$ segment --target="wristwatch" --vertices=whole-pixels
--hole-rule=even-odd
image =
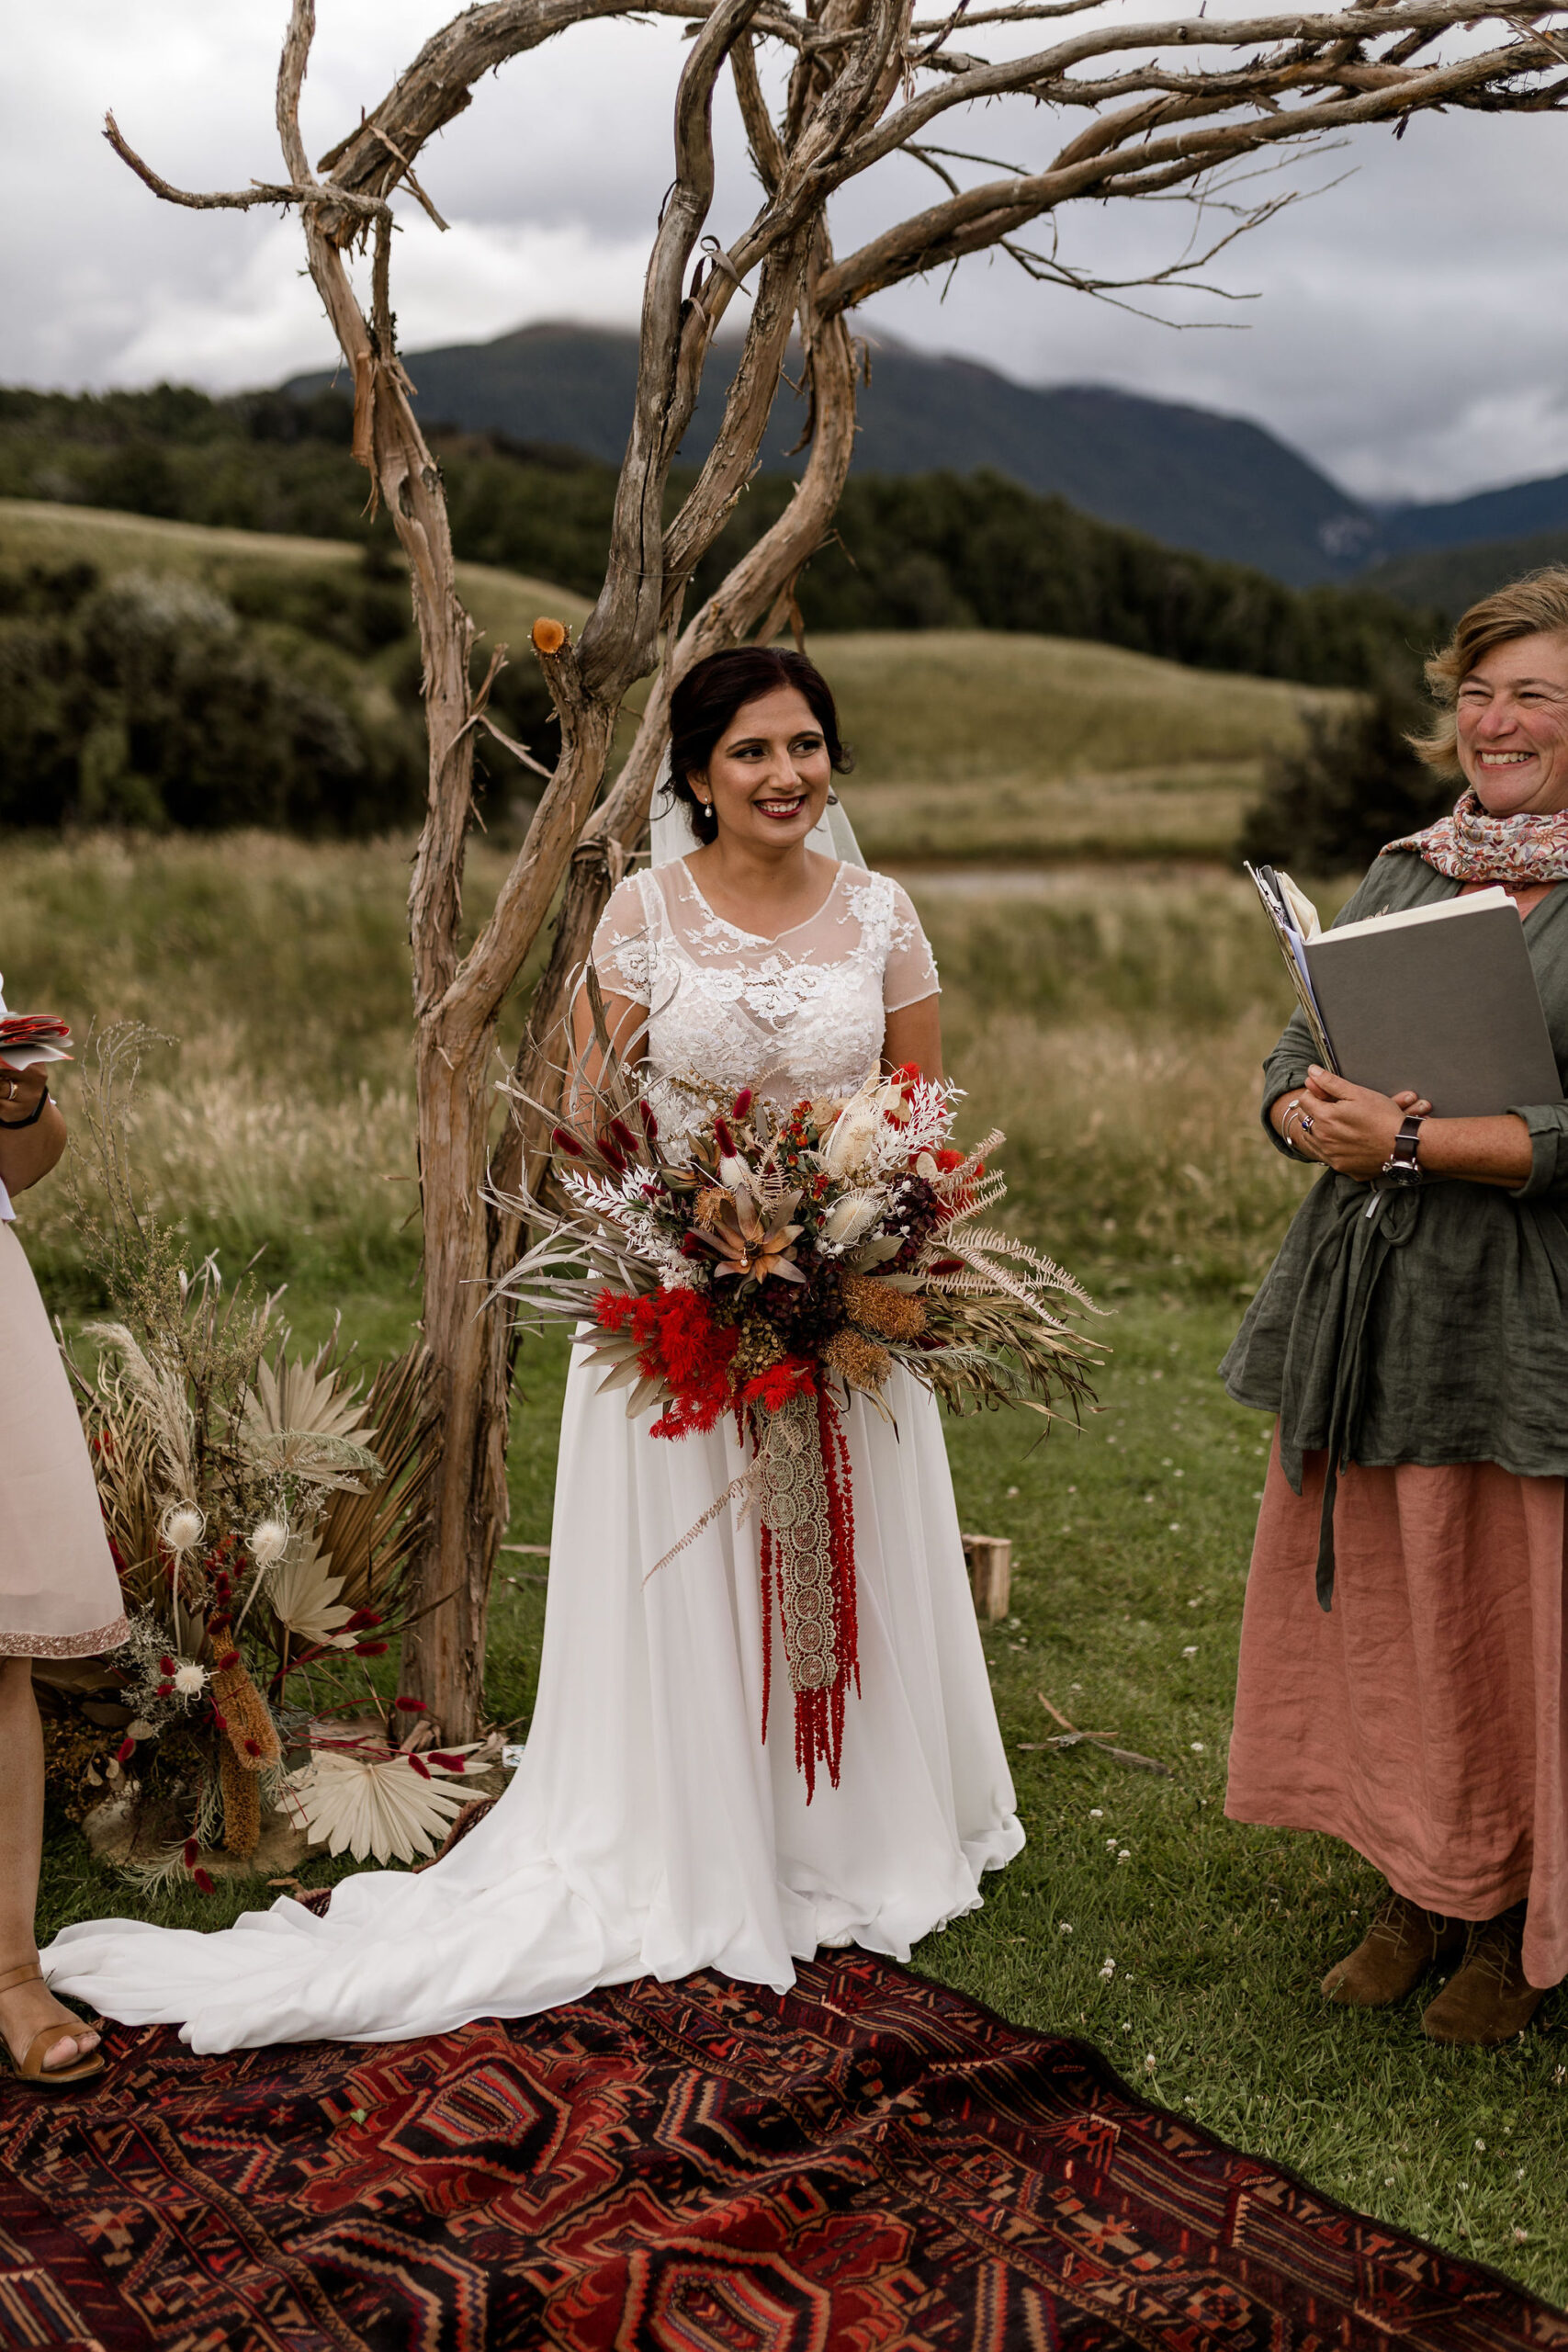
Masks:
[[[1382,1177],[1398,1184],[1414,1185],[1421,1182],[1423,1172],[1417,1162],[1417,1144],[1422,1117],[1412,1114],[1404,1119],[1393,1143],[1391,1154],[1379,1171]]]

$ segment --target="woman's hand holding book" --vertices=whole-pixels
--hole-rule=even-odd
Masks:
[[[1314,1065],[1303,1086],[1281,1097],[1271,1112],[1274,1126],[1292,1149],[1358,1181],[1370,1182],[1384,1170],[1404,1119],[1413,1114],[1422,1119],[1416,1162],[1423,1177],[1457,1179],[1515,1188],[1529,1178],[1532,1158],[1530,1136],[1522,1120],[1509,1114],[1472,1118],[1431,1118],[1429,1103],[1408,1090],[1388,1097]]]
[[[1391,1155],[1402,1124],[1408,1114],[1425,1118],[1431,1105],[1410,1090],[1389,1097],[1313,1064],[1304,1086],[1279,1099],[1271,1114],[1276,1130],[1294,1151],[1353,1178],[1367,1182],[1381,1172]]]

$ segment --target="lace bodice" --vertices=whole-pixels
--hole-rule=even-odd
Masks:
[[[858,1083],[880,1058],[886,1015],[939,991],[935,961],[908,894],[892,878],[842,862],[823,903],[808,920],[771,939],[747,933],[713,913],[683,859],[629,876],[612,896],[594,938],[592,957],[603,989],[649,1007],[648,1056],[660,1076],[694,1074],[726,1084],[760,1086],[775,1103],[843,1090]]]

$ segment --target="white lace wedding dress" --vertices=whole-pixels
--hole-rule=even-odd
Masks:
[[[503,1798],[444,1862],[423,1873],[368,1872],[340,1883],[322,1918],[286,1898],[211,1935],[111,1919],[65,1928],[43,1956],[51,1985],[126,2022],[174,2021],[205,2052],[302,2039],[391,2041],[450,2030],[479,2016],[519,2017],[648,1972],[671,1980],[704,1966],[783,1990],[818,1945],[853,1942],[901,1959],[928,1932],[978,1905],[982,1871],[1005,1865],[1023,1843],[967,1585],[939,1412],[929,1395],[896,1370],[887,1395],[897,1429],[858,1398],[846,1416],[852,1471],[862,1689],[848,1703],[839,1787],[821,1777],[810,1805],[795,1761],[789,1694],[775,1693],[764,1747],[757,1525],[723,1517],[645,1584],[644,1577],[746,1464],[733,1430],[660,1442],[580,1358],[570,1373],[562,1423],[540,1689],[524,1760]],[[933,993],[937,972],[909,900],[891,880],[845,863],[811,921],[769,942],[714,917],[682,862],[628,877],[611,899],[593,949],[604,988],[649,1005],[649,1056],[660,1073],[694,1069],[787,1100],[852,1088],[879,1058],[886,1013]]]

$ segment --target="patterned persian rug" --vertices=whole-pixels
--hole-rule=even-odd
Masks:
[[[52,2103],[0,2086],[0,2346],[99,2352],[502,2352],[540,2345],[586,2352],[874,2352],[889,2346],[1043,2352],[1348,2352],[1404,2346],[1458,2352],[1568,2346],[1568,2322],[1500,2278],[1355,2213],[1134,2096],[1087,2045],[1024,2031],[891,1963],[857,1952],[825,1956],[783,1998],[709,1975],[605,1991],[536,2018],[395,2046],[309,2046],[196,2058],[164,2028],[109,2032],[110,2070],[88,2093]]]

